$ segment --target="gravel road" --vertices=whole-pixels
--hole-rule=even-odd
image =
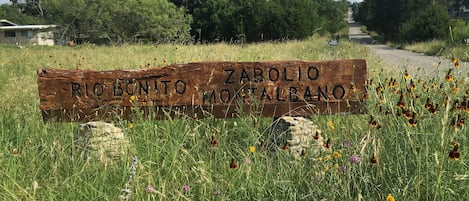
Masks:
[[[407,68],[410,73],[416,73],[420,67],[420,72],[429,75],[434,75],[439,72],[442,74],[446,73],[448,68],[452,66],[449,59],[443,58],[441,57],[429,56],[422,54],[399,49],[394,48],[381,44],[377,44],[371,37],[360,30],[360,24],[353,20],[351,10],[349,10],[349,15],[348,19],[349,27],[349,36],[350,40],[356,41],[362,44],[371,50],[372,54],[377,57],[385,63],[387,67],[400,71]],[[462,66],[458,70],[464,75],[466,75],[466,80],[469,80],[469,62],[460,62]]]

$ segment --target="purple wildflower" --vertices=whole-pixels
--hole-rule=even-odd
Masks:
[[[153,191],[155,190],[154,187],[152,185],[148,185],[146,188],[146,192],[149,193],[155,192]]]
[[[182,186],[182,190],[185,192],[189,191],[189,185],[186,184]]]
[[[348,148],[350,146],[350,142],[348,141],[344,141],[342,144],[342,145],[344,148]]]
[[[352,163],[359,163],[360,161],[360,156],[357,154],[350,156],[349,161]]]
[[[218,189],[217,188],[214,192],[215,195],[217,196],[221,194],[221,191]]]

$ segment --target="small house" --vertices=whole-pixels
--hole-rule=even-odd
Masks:
[[[0,43],[9,44],[25,44],[42,45],[54,46],[56,43],[54,35],[54,31],[58,25],[19,25],[8,20],[2,19],[0,22]]]

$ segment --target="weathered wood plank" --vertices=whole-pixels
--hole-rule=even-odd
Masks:
[[[107,118],[132,118],[132,108],[139,108],[146,113],[152,114],[154,118],[162,118],[166,115],[164,111],[180,112],[192,118],[196,113],[199,118],[210,116],[219,118],[236,116],[240,109],[263,116],[276,117],[289,113],[293,115],[306,115],[328,113],[360,113],[362,109],[361,102],[364,98],[366,93],[367,68],[365,60],[338,60],[334,61],[285,61],[263,62],[207,62],[169,65],[164,67],[138,70],[121,70],[105,71],[83,70],[38,69],[38,82],[40,102],[44,120],[54,119],[60,121],[86,121]]]

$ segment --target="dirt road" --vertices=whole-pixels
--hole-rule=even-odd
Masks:
[[[349,10],[349,15],[348,19],[349,27],[349,36],[350,40],[357,41],[370,49],[374,56],[379,57],[387,66],[396,70],[401,71],[404,69],[408,69],[410,73],[417,73],[418,69],[420,69],[419,73],[423,73],[431,76],[437,73],[442,74],[446,73],[448,68],[452,66],[449,59],[443,58],[441,57],[429,56],[422,54],[394,48],[381,44],[377,44],[371,37],[360,30],[360,24],[353,20],[351,10]],[[469,79],[469,63],[465,62],[460,62],[462,66],[458,70]]]

